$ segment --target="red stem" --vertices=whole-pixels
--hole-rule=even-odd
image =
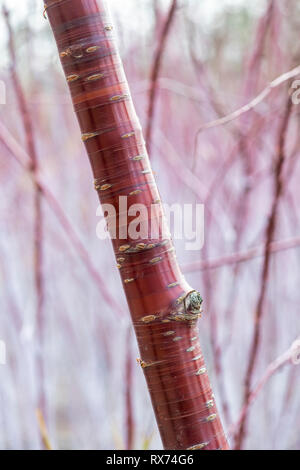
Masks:
[[[156,98],[158,89],[157,84],[162,63],[162,60],[166,45],[168,36],[174,17],[177,5],[177,0],[172,0],[172,2],[165,22],[163,28],[159,42],[159,45],[155,57],[151,73],[151,80],[150,78],[151,86],[149,96],[148,116],[147,120],[146,137],[147,146],[149,155],[151,155],[152,135],[154,115],[156,102]]]
[[[44,376],[44,366],[42,353],[44,341],[44,320],[43,309],[44,297],[43,274],[43,224],[42,201],[40,188],[36,185],[34,185],[33,205],[34,209],[34,226],[33,230],[34,236],[33,257],[34,277],[36,296],[36,318],[39,346],[40,351],[36,359],[36,364],[38,371],[39,382],[38,401],[38,408],[46,419],[46,402],[44,386],[45,377]],[[10,22],[9,11],[3,6],[3,13],[8,31],[9,41],[9,49],[11,61],[11,77],[19,108],[25,135],[25,144],[26,150],[30,158],[30,169],[33,175],[38,174],[38,160],[34,138],[33,126],[31,117],[26,100],[22,85],[17,73],[16,56],[13,32]]]
[[[292,107],[292,102],[289,96],[279,132],[279,137],[277,149],[277,156],[274,180],[274,192],[271,213],[266,229],[266,240],[263,267],[261,276],[260,291],[256,307],[255,313],[254,330],[247,369],[245,378],[244,389],[243,406],[245,406],[249,400],[254,372],[258,356],[261,334],[261,326],[264,309],[264,305],[267,292],[267,286],[269,277],[271,254],[270,249],[270,245],[274,237],[277,222],[279,202],[283,191],[283,171],[285,159],[285,144]],[[247,419],[247,415],[243,415],[235,439],[235,449],[241,449],[245,438]]]
[[[242,252],[228,254],[215,259],[211,259],[199,261],[183,266],[183,272],[188,273],[200,271],[219,269],[225,266],[236,265],[234,264],[243,263],[264,256],[265,245],[261,245]],[[270,243],[269,248],[270,253],[276,253],[297,248],[300,246],[300,237],[299,237],[276,241]]]
[[[259,394],[271,377],[289,363],[293,365],[293,359],[300,351],[299,346],[300,342],[298,338],[286,352],[281,355],[271,363],[269,364],[262,377],[256,386],[249,394],[247,402],[244,405],[240,413],[237,422],[230,428],[229,432],[233,434],[239,427],[244,419],[247,418],[251,406],[258,396]],[[295,361],[294,365],[296,365]]]

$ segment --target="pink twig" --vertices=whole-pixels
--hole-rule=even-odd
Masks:
[[[269,272],[271,256],[269,247],[274,236],[277,224],[278,214],[278,206],[283,190],[283,183],[282,176],[285,159],[285,144],[292,107],[292,103],[289,96],[279,132],[277,159],[276,164],[274,182],[274,194],[271,213],[266,229],[266,238],[263,268],[261,276],[260,291],[255,312],[254,332],[250,349],[250,353],[246,373],[244,387],[244,394],[243,401],[244,405],[248,402],[251,391],[251,384],[257,360],[261,334],[261,321],[263,316],[264,306],[267,290],[267,285],[269,277]],[[235,437],[235,449],[241,449],[245,437],[247,414],[241,420],[239,428]]]
[[[257,258],[262,257],[264,254],[265,245],[262,245],[242,252],[234,253],[217,258],[213,260],[209,260],[199,261],[182,266],[183,271],[187,273],[201,271],[217,269],[227,266],[233,265],[245,262]],[[269,249],[270,253],[276,253],[300,247],[300,237],[299,237],[273,242],[269,245]]]
[[[286,365],[290,363],[294,365],[300,365],[300,336],[292,345],[289,349],[270,364],[267,368],[261,379],[256,386],[249,394],[248,400],[244,405],[240,413],[237,421],[233,424],[229,430],[229,435],[234,435],[235,433],[240,427],[243,421],[245,421],[248,414],[251,406],[263,388],[273,375],[283,368]]]
[[[251,52],[249,58],[247,62],[247,72],[248,70],[244,88],[245,92],[249,97],[255,93],[257,84],[259,81],[259,77],[262,67],[264,52],[266,43],[267,35],[271,28],[273,16],[276,11],[275,4],[274,0],[269,0],[266,10],[260,19],[254,37],[255,37],[253,50]]]
[[[173,0],[171,5],[164,25],[159,44],[155,57],[151,73],[151,87],[149,96],[148,117],[146,132],[146,140],[148,147],[149,154],[151,154],[151,145],[152,131],[155,108],[157,92],[157,83],[161,67],[163,55],[165,50],[166,45],[169,32],[172,24],[176,9],[177,5],[177,0]]]
[[[43,313],[44,295],[43,272],[43,224],[42,201],[40,189],[38,185],[34,185],[34,225],[33,256],[34,278],[36,294],[36,320],[38,335],[38,341],[42,351],[44,342],[44,317]],[[25,143],[28,154],[30,158],[30,168],[33,175],[36,175],[38,171],[38,159],[36,149],[32,122],[22,85],[17,72],[16,56],[13,32],[10,22],[9,11],[3,5],[3,13],[8,31],[9,43],[9,50],[11,62],[11,77],[19,108],[25,135]],[[39,354],[36,359],[40,386],[38,393],[38,408],[46,420],[46,400],[44,386],[45,379],[44,368],[43,355]]]
[[[219,126],[224,125],[236,119],[255,108],[259,104],[276,88],[284,83],[300,74],[300,66],[298,66],[293,69],[281,75],[267,85],[262,92],[251,101],[247,104],[230,114],[221,118],[207,123],[200,126],[197,132],[197,136],[204,130]]]

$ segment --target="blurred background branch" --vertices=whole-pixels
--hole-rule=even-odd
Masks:
[[[213,378],[224,421],[233,428],[237,446],[246,449],[299,449],[298,429],[300,377],[298,367],[286,367],[285,354],[299,329],[300,225],[299,202],[299,130],[298,87],[288,88],[290,81],[299,79],[299,52],[300,4],[295,0],[234,0],[211,1],[129,0],[110,0],[120,40],[119,45],[139,115],[149,137],[152,161],[163,200],[170,204],[205,203],[205,245],[201,251],[185,251],[185,240],[175,240],[178,257],[190,283],[202,291],[205,302],[205,314],[201,322],[201,340]],[[77,139],[78,129],[48,24],[43,18],[41,1],[33,0],[9,0],[0,20],[1,62],[0,77],[0,179],[2,187],[0,241],[0,339],[6,342],[8,363],[0,368],[0,449],[41,449],[41,437],[46,436],[53,448],[160,448],[160,443],[143,377],[132,357],[139,355],[129,329],[126,305],[109,241],[97,239],[97,196],[91,189],[91,176],[81,142]],[[36,418],[36,407],[45,408],[46,430]],[[43,386],[43,407],[39,391],[42,382]],[[36,329],[38,317],[43,322]]]

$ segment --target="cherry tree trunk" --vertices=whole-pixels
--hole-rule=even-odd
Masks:
[[[94,186],[104,207],[114,207],[116,218],[108,214],[107,221],[116,258],[138,342],[141,356],[140,364],[144,372],[163,444],[166,449],[229,449],[217,410],[199,342],[197,325],[201,312],[202,297],[187,284],[179,268],[171,237],[165,229],[163,210],[159,194],[150,165],[140,124],[135,111],[114,35],[114,31],[106,3],[101,0],[46,0],[45,13],[49,18],[80,126],[82,139],[89,157],[94,177]],[[124,200],[131,209],[134,204],[142,205],[147,211],[140,211],[140,224],[149,228],[139,239],[130,235],[130,225],[136,219],[137,213],[125,214]],[[115,220],[117,226],[116,235],[113,227]]]

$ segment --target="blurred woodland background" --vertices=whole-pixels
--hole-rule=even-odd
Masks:
[[[184,241],[175,240],[179,260],[189,283],[204,294],[205,313],[200,323],[200,335],[217,400],[231,444],[246,449],[300,449],[300,371],[297,357],[290,361],[292,343],[300,336],[299,306],[300,302],[300,186],[299,107],[292,102],[290,88],[294,80],[300,79],[300,69],[273,81],[300,64],[300,3],[296,0],[178,0],[171,12],[172,0],[110,0],[121,52],[139,117],[147,134],[152,163],[164,203],[205,203],[205,247],[199,252],[184,251]],[[1,54],[0,155],[0,339],[6,343],[6,365],[0,365],[0,449],[40,449],[47,438],[38,409],[42,412],[53,449],[162,448],[142,372],[136,363],[138,353],[110,243],[98,240],[96,234],[98,199],[92,188],[92,175],[84,149],[49,24],[43,17],[43,0],[2,1],[0,25]],[[232,113],[258,97],[251,105],[222,122],[205,125]],[[245,433],[241,439],[238,421],[243,423]]]

